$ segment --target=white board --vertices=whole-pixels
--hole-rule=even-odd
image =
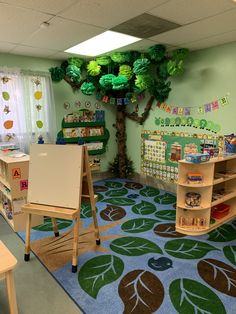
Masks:
[[[78,145],[32,144],[30,148],[29,176],[28,193],[28,202],[46,205],[50,205],[60,207],[72,208],[74,209],[78,208],[80,197],[80,191],[82,179],[83,151],[83,147]]]

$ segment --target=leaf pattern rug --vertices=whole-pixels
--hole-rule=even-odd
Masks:
[[[90,205],[82,204],[79,245],[78,274],[71,273],[71,253],[72,239],[71,226],[72,222],[58,219],[60,235],[57,239],[53,236],[51,223],[50,219],[46,219],[44,224],[35,228],[32,233],[32,249],[46,267],[85,314],[131,314],[149,314],[153,313],[168,314],[176,313],[187,314],[236,314],[236,220],[232,221],[205,235],[194,237],[181,234],[175,231],[175,206],[176,198],[173,194],[131,181],[119,179],[110,179],[94,183],[94,189],[99,199],[96,205],[101,237],[101,246],[96,246],[92,223]],[[24,232],[19,235],[24,239]]]

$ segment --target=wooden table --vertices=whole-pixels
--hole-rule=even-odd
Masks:
[[[15,289],[13,274],[13,270],[15,267],[17,263],[16,259],[7,248],[3,243],[4,242],[0,241],[0,277],[1,275],[5,276],[7,288],[8,297],[10,312],[12,314],[18,314]]]

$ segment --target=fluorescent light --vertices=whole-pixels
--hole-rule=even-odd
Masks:
[[[89,56],[96,56],[125,46],[138,41],[142,39],[140,38],[139,38],[124,34],[116,32],[111,31],[107,31],[103,33],[83,42],[77,45],[66,50],[65,51],[65,52],[82,55]]]

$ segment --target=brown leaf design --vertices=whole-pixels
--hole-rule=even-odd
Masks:
[[[114,205],[108,205],[105,209],[100,212],[100,214],[101,218],[107,221],[114,221],[122,219],[126,214],[126,211],[121,207]]]
[[[185,237],[185,235],[180,233],[175,230],[175,224],[173,223],[167,223],[165,224],[158,224],[154,229],[154,233],[159,236],[169,238],[178,238]]]
[[[161,305],[163,301],[164,297],[164,288],[160,280],[155,275],[148,271],[142,270],[134,270],[125,275],[120,282],[118,289],[119,294],[125,306],[123,314],[141,314],[150,314],[156,311]]]
[[[143,188],[143,185],[139,183],[135,182],[126,182],[125,185],[126,188],[135,190]]]
[[[235,297],[236,297],[236,269],[225,263],[221,261],[213,259],[203,259],[205,260],[201,260],[198,264],[198,272],[202,279],[207,282],[210,286],[223,293],[230,296]]]
[[[104,192],[108,190],[108,188],[104,186],[102,186],[94,185],[93,188],[95,193],[98,192]]]

